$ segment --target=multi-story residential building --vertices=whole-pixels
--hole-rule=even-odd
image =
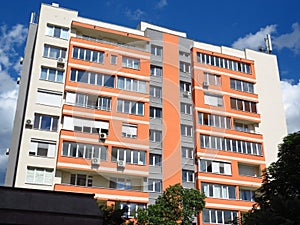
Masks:
[[[180,183],[187,188],[196,188],[206,194],[206,207],[194,223],[203,224],[224,224],[251,208],[253,191],[261,185],[261,170],[276,158],[277,145],[286,134],[286,126],[280,88],[276,56],[247,49],[242,51],[222,46],[216,46],[188,39],[185,33],[141,22],[137,29],[133,29],[80,17],[76,11],[61,8],[56,4],[48,5],[42,4],[37,23],[32,15],[26,46],[8,167],[6,177],[6,186],[74,192],[93,193],[98,200],[108,204],[118,201],[127,206],[130,217],[136,208],[154,203],[156,198],[170,185]]]

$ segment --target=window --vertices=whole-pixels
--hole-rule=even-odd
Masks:
[[[141,80],[137,80],[135,79],[118,76],[117,88],[123,90],[133,91],[135,92],[146,93],[146,82]]]
[[[48,168],[44,168],[34,167],[28,166],[27,168],[26,183],[36,184],[45,185],[52,185],[53,173],[53,169]]]
[[[68,142],[64,141],[63,143],[62,150],[62,156],[90,159],[95,158],[101,159],[103,161],[107,161],[107,146],[93,145],[81,143],[72,142]]]
[[[223,97],[218,95],[214,95],[205,93],[204,96],[204,103],[211,106],[222,107],[223,105]]]
[[[161,180],[153,179],[148,179],[148,191],[151,192],[156,192],[160,193],[162,190],[162,182]]]
[[[141,150],[136,150],[126,149],[114,147],[112,149],[112,162],[116,162],[121,160],[127,162],[125,163],[141,165],[146,165],[146,152]]]
[[[209,126],[216,127],[220,128],[231,129],[231,119],[232,118],[223,116],[211,114],[199,112],[198,115],[198,120],[199,124]]]
[[[109,187],[112,188],[122,190],[131,190],[132,188],[132,184],[130,179],[120,178],[111,178],[110,181]]]
[[[149,131],[150,135],[149,140],[152,142],[161,142],[162,140],[162,132],[157,130],[151,130]]]
[[[110,62],[112,65],[116,65],[117,63],[117,56],[115,55],[111,55]]]
[[[260,167],[259,165],[245,164],[243,164],[239,163],[238,166],[239,175],[244,176],[259,177],[261,176]]]
[[[208,160],[204,159],[200,159],[199,161],[200,163],[200,167],[199,165],[200,172],[216,173],[217,174],[231,175],[232,174],[231,169],[231,164],[226,162],[216,161]]]
[[[150,157],[149,162],[150,160],[150,166],[161,166],[161,162],[162,158],[161,155],[155,154],[150,153]]]
[[[71,81],[77,82],[90,84],[93,85],[109,87],[114,87],[114,76],[110,75],[102,74],[86,71],[74,69],[71,69],[70,80]]]
[[[250,201],[254,202],[255,200],[255,191],[253,190],[240,189],[239,191],[240,193],[240,200]]]
[[[60,93],[53,92],[46,90],[38,90],[37,95],[36,103],[41,104],[52,106],[56,106],[57,107],[61,106],[62,94]]]
[[[122,60],[122,67],[134,69],[139,70],[140,68],[140,61],[141,60],[132,58],[124,57],[123,55]]]
[[[158,77],[162,77],[162,67],[151,65],[150,68],[150,75],[153,76]]]
[[[216,184],[202,183],[202,192],[206,195],[204,196],[212,198],[231,199],[236,199],[236,195],[235,186],[223,185]]]
[[[253,93],[254,93],[254,84],[252,83],[240,80],[235,80],[237,79],[230,78],[230,85],[231,89],[232,89],[244,92]]]
[[[153,45],[151,45],[151,54],[157,56],[162,56],[162,50],[163,48],[159,46]]]
[[[117,112],[125,113],[129,114],[138,115],[144,115],[144,104],[145,103],[132,101],[119,99],[117,101]]]
[[[122,128],[122,137],[132,138],[136,138],[137,136],[137,125],[133,124],[129,124],[123,123]]]
[[[214,66],[227,69],[244,73],[249,74],[251,74],[251,67],[249,63],[244,63],[239,61],[226,59],[226,58],[219,57],[203,53],[199,53],[198,51],[197,56],[197,62]]]
[[[55,157],[56,145],[56,143],[44,141],[35,140],[31,140],[31,143],[29,153],[30,156],[34,156],[51,157]]]
[[[91,50],[82,48],[74,47],[73,48],[73,53],[72,57],[75,59],[78,59],[91,62],[99,63],[103,64],[104,60],[104,52],[100,51]]]
[[[253,102],[240,99],[232,98],[230,98],[231,108],[237,110],[245,111],[246,112],[257,113],[257,111],[256,102]]]
[[[232,222],[236,217],[237,219],[238,215],[237,211],[224,210],[220,210],[212,209],[205,208],[204,210],[203,208],[202,215],[203,223],[216,224],[232,224]]]
[[[250,125],[246,124],[235,122],[234,125],[235,130],[245,132],[249,132],[250,130],[248,126]]]
[[[109,97],[100,96],[92,95],[77,93],[67,92],[66,95],[66,103],[74,105],[83,107],[96,109],[110,111],[111,109],[111,98]]]
[[[191,83],[180,81],[180,91],[183,92],[187,92],[191,93]]]
[[[68,38],[68,28],[64,28],[48,24],[46,30],[46,35],[53,37],[59,38],[67,40]]]
[[[150,85],[150,96],[154,98],[158,98],[161,99],[162,95],[162,91],[161,87],[154,86]]]
[[[185,62],[179,62],[180,73],[181,72],[188,73],[192,72],[190,70],[190,64]]]
[[[70,179],[70,183],[71,185],[82,186],[92,187],[93,185],[93,178],[94,177],[83,174],[71,174]]]
[[[194,158],[194,150],[192,148],[182,147],[182,156],[183,158],[192,159]]]
[[[63,121],[63,129],[79,132],[90,133],[96,134],[100,133],[104,133],[108,134],[109,126],[109,122],[107,121],[96,120],[81,118],[74,117],[68,116],[64,116]]]
[[[150,118],[162,118],[162,109],[160,108],[154,107],[150,107]]]
[[[181,56],[188,57],[190,56],[190,53],[189,52],[179,51],[179,55]]]
[[[121,202],[120,204],[120,208],[123,209],[125,206],[128,209],[126,213],[125,211],[124,217],[133,218],[136,214],[139,208],[144,208],[144,209],[146,208],[146,204],[138,203]]]
[[[192,115],[192,105],[190,104],[184,103],[180,103],[180,109],[182,114]]]
[[[219,86],[221,85],[221,76],[219,75],[208,73],[205,72],[204,75],[204,83],[205,81],[208,85],[212,85]]]
[[[64,71],[55,69],[42,67],[41,70],[40,79],[43,80],[51,81],[61,83],[63,82],[64,75]]]
[[[186,136],[187,136],[191,137],[193,134],[193,127],[188,125],[185,125],[181,124],[181,135]]]
[[[57,131],[58,121],[58,116],[45,115],[39,114],[35,114],[34,123],[34,128],[36,129],[50,131]]]
[[[44,47],[44,51],[43,56],[49,58],[55,59],[62,58],[66,58],[66,49],[58,47],[51,46],[49,45],[45,45]]]
[[[194,180],[194,171],[188,170],[182,170],[182,182],[192,182],[193,184]]]
[[[200,135],[200,142],[201,148],[209,148],[218,150],[222,150],[247,154],[262,156],[262,145],[259,143],[243,141],[220,137],[203,135]]]

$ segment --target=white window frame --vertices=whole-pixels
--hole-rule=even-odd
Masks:
[[[57,116],[48,115],[35,113],[34,126],[35,129],[47,131],[51,131],[56,132],[58,128],[58,123],[59,117]],[[41,127],[42,125],[42,121],[44,117],[49,117],[51,120],[51,122],[49,130],[47,129],[45,129]],[[35,123],[38,122],[38,124]],[[56,125],[55,123],[56,121]]]
[[[151,65],[150,68],[150,75],[156,77],[162,77],[163,73],[163,68],[159,66],[153,65]]]
[[[62,38],[60,39],[68,40],[68,30],[70,29],[61,27],[55,25],[47,24],[46,31],[46,35],[49,36],[57,38]],[[59,36],[55,36],[55,30],[58,29],[59,31]]]
[[[126,77],[118,76],[117,81],[117,88],[123,90],[131,91],[135,92],[146,93],[146,81],[139,80],[131,78]]]
[[[144,114],[144,103],[140,102],[131,101],[122,99],[118,99],[117,102],[117,112],[124,113],[126,113],[136,115],[143,116]],[[140,113],[139,111],[140,107],[138,106],[142,106],[142,112]],[[128,113],[126,109],[126,108],[128,105]]]
[[[198,163],[199,172],[213,173],[227,175],[232,175],[231,163],[227,162],[219,161],[210,160],[206,159],[200,159],[199,158]],[[207,169],[209,166],[210,165],[212,171],[211,172]],[[221,167],[224,167],[224,172],[221,172]],[[213,168],[214,166],[214,170]],[[217,168],[219,169],[216,169]]]
[[[182,147],[182,157],[188,159],[194,159],[194,149],[192,148],[186,147]]]
[[[47,185],[52,185],[53,177],[53,173],[54,169],[52,168],[43,168],[39,167],[27,166],[26,183],[31,184]],[[38,176],[43,176],[42,181],[43,182],[38,182]],[[44,174],[41,174],[42,173]],[[31,176],[33,177],[30,177]]]
[[[135,124],[133,124],[123,123],[122,126],[122,137],[131,138],[137,138],[137,127],[139,127]]]
[[[74,46],[73,48],[72,57],[73,58],[75,59],[87,61],[95,63],[103,64],[104,62],[104,52],[102,51],[97,51],[89,49],[82,48]],[[90,54],[88,59],[87,52],[91,53]],[[78,50],[77,56],[75,53],[75,48],[77,52]],[[80,54],[83,54],[83,58],[79,57],[82,55]],[[94,55],[96,55],[95,61],[94,59]]]
[[[188,115],[192,115],[192,105],[187,103],[182,103],[182,102],[180,103],[181,113]]]
[[[150,85],[150,92],[149,92],[151,97],[159,99],[163,98],[162,97],[162,88],[157,86],[154,86]]]
[[[67,51],[65,48],[49,45],[45,44],[44,47],[43,57],[49,58],[52,59],[64,58],[65,60]],[[59,55],[56,57],[51,57],[50,53],[51,51],[51,49],[58,49],[59,51]]]
[[[190,170],[182,170],[182,182],[190,183],[194,183],[195,181],[195,175],[194,171]]]
[[[163,52],[163,47],[155,45],[151,45],[151,54],[157,56],[161,57]]]
[[[142,150],[136,150],[121,148],[113,147],[113,150],[111,151],[116,151],[117,155],[115,160],[112,156],[112,162],[117,162],[121,160],[125,162],[126,163],[137,165],[140,165],[145,166],[146,164],[146,152]],[[134,155],[137,154],[137,162],[134,162]],[[126,157],[129,156],[130,156],[130,160]]]
[[[150,107],[149,113],[150,117],[150,118],[155,119],[161,119],[162,117],[162,108],[154,107]]]
[[[182,124],[181,125],[181,135],[188,137],[192,137],[193,135],[193,126]]]
[[[204,104],[211,105],[209,106],[222,107],[224,105],[223,100],[223,96],[219,95],[210,94],[206,93],[204,93]]]
[[[122,56],[122,67],[138,70],[140,70],[140,59],[132,58],[124,56]]]
[[[118,60],[118,56],[116,55],[111,55],[110,60],[110,64],[115,65],[117,65]]]
[[[162,160],[162,156],[158,154],[154,154],[150,153],[149,158],[150,156],[149,162],[149,166],[161,166]]]
[[[186,73],[190,73],[191,72],[191,68],[190,63],[188,63],[180,61],[179,64],[180,72]]]
[[[62,70],[58,70],[54,68],[41,67],[40,81],[41,80],[50,81],[59,83],[63,83],[64,81],[64,71]],[[50,79],[50,70],[54,70],[55,72],[54,76],[55,76],[54,80],[50,80],[49,77]],[[42,76],[44,72],[46,73],[46,77],[44,79]],[[61,77],[61,80],[58,78]]]
[[[149,134],[149,140],[152,142],[157,142],[155,143],[160,142],[162,141],[162,132],[158,130],[154,130],[150,129]]]
[[[162,191],[162,180],[156,179],[148,179],[148,192],[152,192],[161,193]]]
[[[221,86],[221,76],[219,75],[209,73],[205,72],[204,73],[204,83],[205,81],[208,85]]]
[[[229,199],[236,199],[236,187],[231,185],[225,185],[209,183],[202,183],[201,186],[202,191],[205,195],[207,197],[212,198]],[[229,189],[232,188],[234,191],[234,196],[230,198],[230,193]],[[211,191],[212,189],[212,193],[210,193]]]
[[[56,153],[56,142],[49,141],[43,140],[38,140],[32,139],[30,144],[29,155],[30,156],[46,157],[50,158],[54,158]],[[40,147],[41,148],[44,147],[43,149],[47,149],[47,152],[45,156],[40,154],[39,151]]]

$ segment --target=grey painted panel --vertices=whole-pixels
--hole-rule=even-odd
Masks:
[[[189,182],[191,183],[185,182],[183,182],[182,185],[184,188],[189,188],[189,189],[193,188],[194,190],[195,186],[195,183]]]
[[[29,88],[31,76],[31,72],[35,42],[37,31],[37,24],[30,24],[29,26],[26,45],[24,54],[24,58],[20,84],[17,103],[16,114],[15,114],[13,130],[10,148],[9,157],[6,174],[5,182],[5,186],[9,186],[14,187],[15,183],[15,179],[20,147],[20,144],[22,136],[22,132],[24,125],[25,118],[25,113]]]

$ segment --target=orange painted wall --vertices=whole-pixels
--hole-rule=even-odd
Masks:
[[[180,132],[180,102],[179,98],[180,94],[179,84],[178,53],[178,37],[168,34],[163,34],[163,40],[164,44],[163,49],[163,82],[162,91],[163,119],[164,122],[163,127],[163,189],[165,189],[169,186],[181,182],[181,167]]]

